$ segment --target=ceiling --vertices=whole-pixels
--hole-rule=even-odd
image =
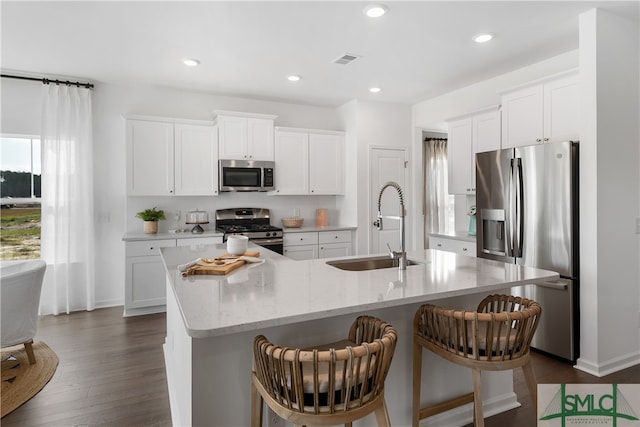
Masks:
[[[147,84],[236,96],[335,107],[355,98],[412,104],[578,48],[578,15],[591,8],[598,7],[638,21],[638,1],[538,1],[461,2],[457,1],[386,1],[390,11],[379,19],[370,19],[362,13],[368,2],[330,1],[234,2],[208,1],[182,2],[10,1],[2,0],[1,5],[1,64],[3,72],[74,77],[97,83],[136,85]],[[494,41],[480,45],[470,40],[474,34],[486,31],[495,33]],[[345,53],[361,55],[360,59],[346,66],[331,62]],[[183,58],[196,58],[202,63],[191,69],[181,63]],[[285,78],[292,73],[302,76],[302,81],[291,83]],[[371,85],[383,88],[379,94],[368,93]]]

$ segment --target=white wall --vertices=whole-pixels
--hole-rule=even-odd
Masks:
[[[602,375],[640,362],[640,348],[638,324],[640,309],[640,275],[638,269],[640,254],[635,226],[640,204],[638,160],[640,156],[640,130],[637,125],[640,114],[639,75],[639,24],[594,8],[580,16],[580,61],[582,106],[580,156],[580,188],[581,322],[581,355],[577,367],[594,374]]]
[[[226,194],[216,197],[156,197],[126,197],[125,121],[123,115],[136,114],[207,120],[213,119],[213,111],[218,109],[279,115],[275,125],[283,126],[338,130],[343,130],[335,109],[222,96],[148,86],[126,87],[95,83],[93,106],[94,179],[96,226],[96,303],[97,307],[122,304],[124,299],[124,244],[121,239],[125,232],[142,232],[141,221],[135,218],[135,212],[147,207],[157,206],[167,210],[170,216],[177,210],[184,212],[198,208],[210,212],[210,229],[213,225],[213,210],[230,207],[264,207],[272,209],[276,224],[282,217],[291,215],[295,206],[308,223],[315,223],[315,208],[329,208],[331,224],[337,222],[336,196],[284,196],[270,197],[263,194]],[[40,121],[41,85],[36,82],[2,79],[2,106],[1,133],[40,135]],[[160,230],[165,231],[176,224],[170,219],[160,223]]]
[[[369,176],[369,152],[371,147],[398,147],[405,148],[409,158],[411,154],[411,107],[407,105],[355,100],[340,107],[338,111],[343,121],[348,127],[350,142],[347,166],[347,191],[344,197],[340,202],[342,212],[349,211],[349,218],[353,217],[354,200],[357,200],[356,211],[358,231],[356,239],[356,254],[366,254],[370,252],[370,233],[372,229],[371,224],[375,218],[376,213],[371,211]],[[406,247],[411,247],[411,243],[415,237],[411,226],[410,226],[415,204],[408,195],[413,193],[411,176],[407,174],[406,184],[403,190],[406,195],[406,205],[409,218],[406,233],[408,243]],[[352,143],[356,143],[355,150]]]

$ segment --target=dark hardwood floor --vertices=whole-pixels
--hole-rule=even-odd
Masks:
[[[58,355],[60,363],[54,377],[39,394],[12,413],[3,418],[0,423],[3,427],[28,426],[170,426],[171,422],[162,346],[165,335],[165,314],[159,314],[127,318],[122,318],[122,306],[88,312],[78,312],[70,315],[46,316],[41,319],[36,339],[46,342]],[[533,361],[538,383],[640,383],[640,365],[602,378],[597,378],[575,369],[570,364],[534,353]],[[488,418],[485,423],[487,427],[536,427],[535,412],[520,370],[516,370],[514,377],[515,390],[522,404],[520,408]]]

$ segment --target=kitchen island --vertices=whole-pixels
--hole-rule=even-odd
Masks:
[[[344,271],[326,264],[327,259],[295,261],[263,249],[261,255],[265,263],[245,265],[227,276],[182,276],[176,267],[200,257],[212,258],[225,252],[224,244],[203,247],[163,248],[161,252],[167,271],[167,335],[164,348],[173,425],[179,426],[248,426],[250,422],[250,375],[252,363],[252,342],[256,335],[263,334],[273,342],[291,347],[304,347],[345,338],[350,325],[357,315],[366,313],[382,318],[394,326],[398,332],[399,340],[386,384],[387,404],[393,426],[409,426],[411,422],[411,390],[412,318],[419,305],[428,301],[459,308],[474,308],[484,295],[527,283],[538,283],[558,278],[557,273],[434,250],[409,252],[408,258],[417,262],[403,271],[392,268],[364,271]],[[451,397],[471,391],[471,372],[426,353],[423,380],[425,402]],[[518,406],[512,383],[512,375],[510,371],[485,375],[485,416]],[[462,425],[470,421],[471,409],[463,407],[435,417],[430,425]],[[358,426],[375,424],[372,419],[366,418]]]

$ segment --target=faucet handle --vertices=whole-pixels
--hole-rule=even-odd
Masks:
[[[372,225],[376,227],[379,230],[383,229],[382,228],[382,220],[383,219],[379,218],[373,222]]]
[[[396,254],[391,248],[389,244],[390,243],[386,243],[386,245],[388,249],[389,256],[393,259],[395,259]]]

